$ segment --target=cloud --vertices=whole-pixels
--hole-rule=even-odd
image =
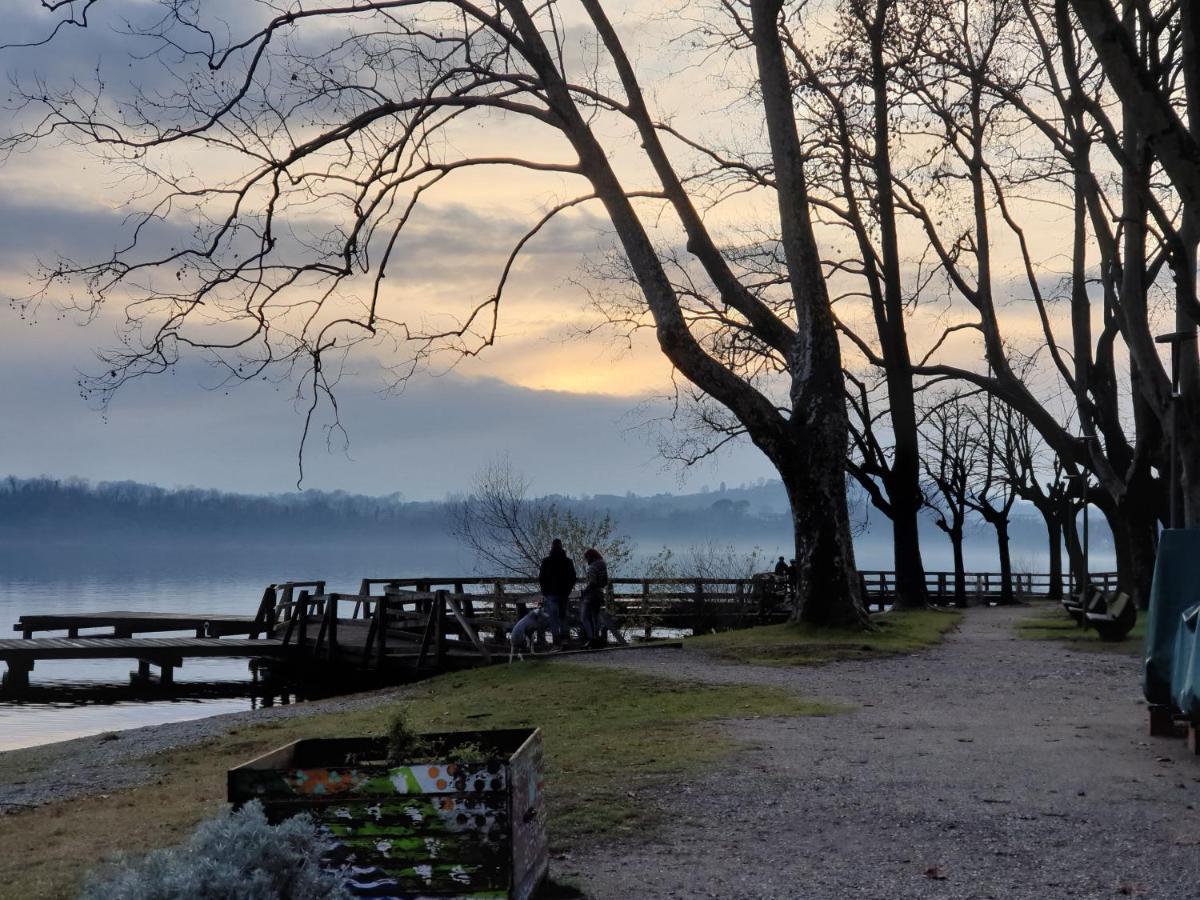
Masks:
[[[0,417],[11,426],[0,432],[0,454],[6,475],[78,475],[97,480],[138,479],[168,486],[186,484],[253,492],[290,490],[294,483],[302,417],[293,400],[293,387],[258,382],[215,390],[216,374],[197,364],[184,365],[173,373],[138,381],[121,390],[105,418],[87,407],[77,394],[72,373],[91,364],[89,348],[105,338],[94,328],[78,328],[65,321],[45,321],[23,330],[5,326],[4,352],[0,356]],[[641,398],[526,389],[498,379],[454,374],[416,379],[401,396],[384,396],[369,377],[348,378],[339,393],[342,418],[350,437],[348,452],[327,449],[319,426],[306,456],[307,486],[379,494],[400,491],[411,499],[438,498],[466,487],[472,474],[502,452],[510,455],[516,466],[529,474],[538,492],[587,493],[650,493],[677,488],[680,472],[663,466],[652,435],[633,426],[659,409],[637,412]],[[745,481],[772,474],[769,465],[753,447],[741,446],[688,478],[690,484]]]

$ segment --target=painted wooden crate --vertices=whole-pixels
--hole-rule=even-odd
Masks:
[[[331,841],[324,862],[332,867],[349,867],[352,893],[365,897],[529,898],[548,872],[541,735],[536,728],[427,734],[422,736],[432,749],[429,760],[415,760],[394,767],[386,764],[386,738],[311,739],[297,741],[228,771],[228,798],[235,806],[258,798],[272,822],[300,813],[310,813]],[[485,752],[487,762],[451,762],[447,752],[463,744],[475,744]]]

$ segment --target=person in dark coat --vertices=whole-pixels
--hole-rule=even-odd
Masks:
[[[774,568],[774,575],[782,577],[787,577],[789,570],[788,564],[785,561],[784,557],[780,556]]]
[[[608,584],[608,575],[606,563],[600,553],[595,548],[590,548],[584,553],[587,564],[585,584],[581,591],[581,600],[580,617],[586,645],[593,648],[605,646],[605,642],[601,637],[600,612],[604,599],[604,591]]]
[[[567,621],[568,599],[578,580],[577,572],[573,561],[567,555],[559,538],[552,541],[550,553],[541,563],[539,573],[539,583],[543,598],[543,607],[550,620],[550,629],[553,636],[556,651],[565,647],[567,635]]]

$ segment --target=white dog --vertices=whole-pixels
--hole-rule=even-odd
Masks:
[[[548,614],[539,607],[530,611],[515,624],[510,633],[510,647],[509,664],[513,661],[514,653],[519,660],[524,658],[522,650],[534,654],[534,643],[539,633],[549,627],[551,619]]]

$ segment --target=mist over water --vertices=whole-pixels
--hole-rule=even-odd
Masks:
[[[331,591],[355,593],[362,578],[481,575],[470,554],[439,529],[373,535],[360,530],[350,537],[332,532],[326,540],[314,539],[311,532],[295,537],[204,534],[155,536],[106,527],[87,537],[72,534],[68,539],[7,537],[0,541],[0,624],[9,638],[21,636],[10,629],[22,614],[82,612],[113,610],[253,614],[268,582],[324,579]],[[31,675],[31,691],[19,699],[0,699],[0,751],[79,736],[248,709],[265,700],[253,695],[247,659],[191,659],[175,672],[177,684],[168,696],[156,687],[132,689],[129,678],[134,660],[83,660],[39,661]],[[766,518],[725,530],[717,518],[702,532],[673,532],[665,522],[630,530],[636,552],[630,570],[613,576],[640,576],[644,561],[665,546],[679,554],[704,541],[733,546],[744,555],[756,551],[767,569],[778,555],[790,556],[790,536],[782,519]],[[874,526],[856,538],[857,565],[866,570],[892,569],[890,533]],[[1014,529],[1013,560],[1017,571],[1044,571],[1046,554],[1035,522]],[[977,530],[968,537],[968,567],[978,570],[996,570],[995,544],[989,531]],[[929,570],[950,569],[950,547],[931,525],[924,534],[924,560]],[[1111,552],[1103,539],[1095,538],[1091,557],[1095,571],[1111,566]],[[286,686],[266,702],[294,700]]]

